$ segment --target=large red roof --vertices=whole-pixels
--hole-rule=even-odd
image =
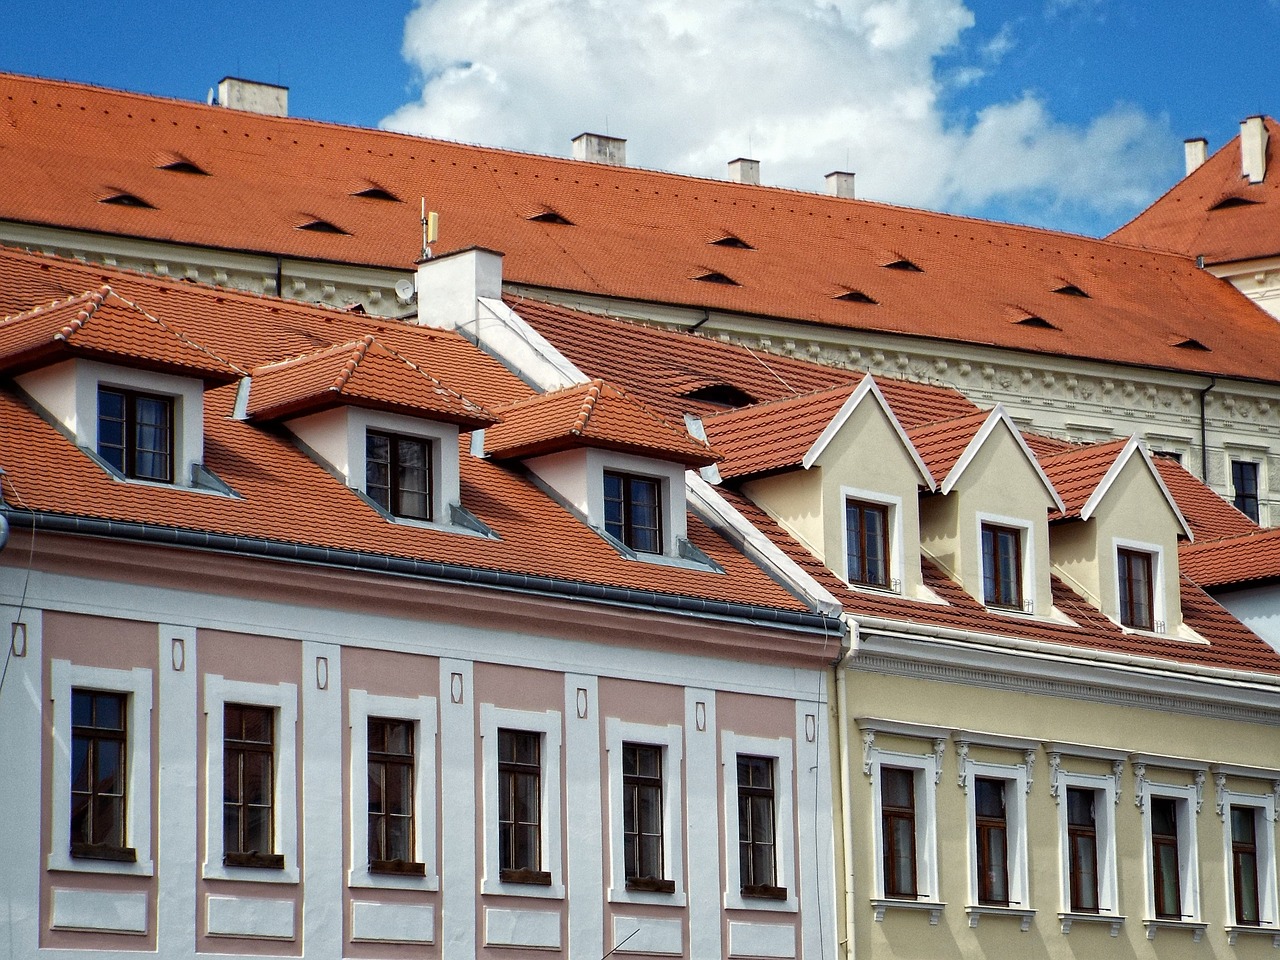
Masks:
[[[1180,567],[1191,579],[1207,588],[1224,587],[1242,587],[1280,580],[1280,529],[1272,530],[1256,529],[1248,533],[1207,543],[1185,546],[1179,551]]]
[[[0,74],[0,165],[7,188],[0,193],[0,219],[94,232],[340,263],[408,269],[420,253],[419,196],[442,215],[438,254],[477,245],[505,252],[505,280],[521,285],[773,317],[854,330],[894,333],[1096,360],[1277,381],[1280,327],[1239,293],[1182,257],[1060,233],[814,194],[531,155],[296,119],[278,118],[55,81]]]

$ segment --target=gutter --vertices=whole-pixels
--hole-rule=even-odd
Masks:
[[[34,530],[236,554],[247,557],[314,564],[343,570],[404,576],[447,583],[481,586],[557,598],[595,601],[610,604],[645,607],[657,612],[674,613],[701,618],[778,626],[826,635],[826,617],[819,613],[800,612],[735,602],[705,599],[537,575],[519,574],[450,563],[409,559],[364,551],[311,546],[257,537],[222,534],[185,528],[72,516],[44,511],[22,511],[0,506],[0,521],[7,517],[12,526]]]

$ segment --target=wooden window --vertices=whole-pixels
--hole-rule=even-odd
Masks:
[[[499,846],[500,881],[551,885],[550,874],[542,870],[541,831],[541,736],[533,732],[498,729]]]
[[[432,442],[424,439],[397,435],[370,430],[366,435],[366,496],[394,516],[423,520],[433,520]]]
[[[884,587],[889,585],[889,509],[886,505],[875,504],[849,499],[846,504],[847,575],[849,582]]]
[[[411,721],[369,717],[367,737],[368,815],[368,851],[370,871],[424,875],[424,864],[415,862],[414,767],[414,725]]]
[[[127,801],[126,757],[127,745],[126,694],[72,690],[72,729],[70,855],[77,857],[135,862],[137,853],[125,845]]]
[[[265,707],[228,703],[224,707],[224,865],[281,869],[284,865],[283,855],[274,854],[274,786],[275,778],[274,709]]]
[[[637,552],[662,553],[661,493],[662,485],[660,480],[612,471],[604,471],[604,504],[606,532]]]
[[[1070,897],[1071,910],[1078,912],[1099,912],[1098,858],[1098,837],[1095,807],[1097,791],[1080,788],[1068,788],[1066,792],[1069,855]]]
[[[1259,893],[1258,848],[1256,830],[1258,808],[1234,805],[1230,807],[1232,875],[1236,923],[1242,925],[1256,925],[1260,924]]]
[[[1235,507],[1255,522],[1259,522],[1259,464],[1253,461],[1231,460],[1233,491],[1233,502]]]
[[[98,392],[98,455],[127,478],[173,483],[173,398],[99,386]]]
[[[1117,552],[1117,569],[1119,589],[1120,619],[1123,625],[1139,629],[1151,630],[1153,626],[1153,566],[1151,553],[1121,548]]]
[[[881,791],[884,892],[886,897],[916,899],[918,895],[916,848],[915,774],[913,770],[889,767],[880,767]]]
[[[662,748],[657,746],[624,743],[622,751],[623,775],[623,820],[625,876],[627,889],[666,892],[674,892],[674,882],[664,878],[664,861],[662,765]]]
[[[1181,900],[1181,868],[1179,858],[1179,846],[1177,808],[1177,800],[1167,797],[1151,797],[1151,837],[1153,860],[1154,905],[1157,919],[1182,919]]]
[[[738,754],[737,759],[740,879],[742,895],[785,900],[786,890],[777,886],[774,763],[773,758]]]
[[[1009,905],[1008,837],[1008,825],[1005,801],[1006,780],[975,777],[975,810],[978,892],[979,904]]]
[[[1021,530],[1014,528],[983,524],[981,530],[982,536],[983,586],[984,602],[990,606],[1023,609],[1022,558]]]

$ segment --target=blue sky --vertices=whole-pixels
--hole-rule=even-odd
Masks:
[[[1181,139],[1206,135],[1212,151],[1234,135],[1246,115],[1280,112],[1274,53],[1280,37],[1280,0],[1237,0],[1223,17],[1218,4],[1149,0],[705,0],[646,0],[629,4],[597,0],[367,0],[357,7],[334,0],[206,3],[44,0],[10,5],[0,35],[0,69],[196,100],[227,73],[288,85],[292,115],[564,155],[574,134],[593,128],[626,137],[632,164],[720,177],[728,160],[747,154],[762,161],[764,183],[819,191],[823,174],[841,167],[858,172],[858,196],[1097,234],[1113,230],[1182,175]]]

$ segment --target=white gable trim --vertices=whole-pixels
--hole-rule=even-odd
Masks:
[[[1017,427],[1009,417],[1002,404],[996,404],[984,424],[976,433],[941,485],[941,492],[945,494],[950,493],[966,469],[995,430],[998,424],[1002,423],[1007,426],[1012,436],[1037,475],[1059,511],[1063,511],[1065,507],[1059,495],[1040,465],[1038,460],[1026,443]]]
[[[1151,475],[1155,480],[1166,502],[1175,515],[1182,532],[1189,541],[1193,541],[1193,534],[1145,447],[1135,434],[1129,440],[1088,499],[1081,510],[1080,515],[1082,520],[1090,519],[1127,463],[1136,452],[1142,459]]]
[[[844,425],[853,412],[868,395],[872,396],[886,416],[893,430],[908,453],[927,489],[932,493],[936,488],[935,481],[881,392],[872,375],[867,373],[804,456],[802,462],[803,469],[810,469]]]

